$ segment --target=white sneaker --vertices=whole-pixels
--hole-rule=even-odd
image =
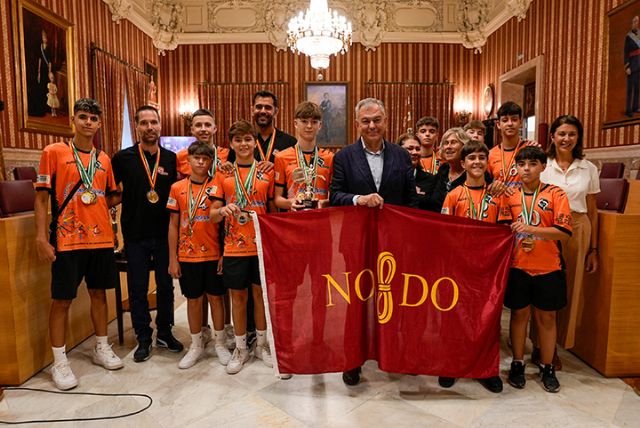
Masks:
[[[253,348],[254,356],[257,358],[262,360],[264,364],[268,367],[273,367],[273,361],[270,350],[268,345],[258,345],[256,340]]]
[[[209,326],[203,326],[201,332],[202,342],[204,348],[210,342],[212,338],[212,334],[211,329]]]
[[[187,369],[195,365],[199,359],[203,356],[204,352],[204,348],[195,346],[192,344],[187,352],[181,360],[177,366],[181,369]]]
[[[74,388],[78,385],[78,381],[76,377],[71,370],[69,362],[67,361],[60,363],[52,366],[51,371],[53,381],[56,387],[61,390],[68,390]]]
[[[229,324],[230,325],[226,325],[224,330],[226,335],[226,343],[225,345],[227,349],[231,350],[235,349],[236,345],[235,339],[235,335],[234,331],[233,326]]]
[[[243,364],[249,361],[250,355],[248,349],[244,349],[236,348],[234,351],[232,356],[226,367],[227,374],[235,374],[242,370]]]
[[[123,367],[123,363],[121,359],[114,353],[112,349],[112,345],[97,345],[93,351],[93,363],[101,366],[109,370],[115,370],[119,369]]]
[[[229,362],[232,356],[231,353],[226,347],[224,343],[216,343],[214,348],[220,363],[224,366],[226,366]]]

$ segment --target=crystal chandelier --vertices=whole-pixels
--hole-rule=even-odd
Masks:
[[[352,28],[351,22],[347,21],[345,17],[328,8],[327,0],[310,0],[310,5],[305,14],[301,12],[290,20],[288,26],[288,38],[287,43],[293,52],[302,53],[310,57],[311,66],[315,69],[327,69],[330,63],[330,55],[345,54],[351,44]]]

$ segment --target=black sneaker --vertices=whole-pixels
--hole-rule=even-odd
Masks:
[[[456,382],[456,378],[448,377],[442,377],[442,376],[438,378],[438,382],[440,386],[444,388],[448,388],[452,387],[455,383]]]
[[[166,333],[158,334],[156,340],[156,346],[166,348],[171,352],[177,353],[183,351],[184,347],[182,343],[177,340],[172,334],[171,332]]]
[[[488,390],[493,393],[498,393],[502,392],[503,388],[503,382],[499,376],[495,376],[493,377],[477,379],[480,384]]]
[[[150,338],[138,339],[138,346],[135,352],[133,357],[135,362],[142,362],[148,360],[150,357],[152,346],[152,342]]]
[[[525,365],[518,361],[512,361],[510,369],[508,379],[508,383],[515,388],[519,389],[523,389],[526,384],[525,371]]]
[[[344,383],[349,386],[353,386],[357,385],[360,381],[361,367],[356,367],[358,368],[353,369],[343,372],[342,377]]]
[[[555,368],[553,364],[547,364],[540,370],[540,374],[542,378],[542,382],[544,389],[548,392],[555,393],[559,391],[560,387],[559,382],[555,374]]]
[[[250,349],[253,345],[253,343],[257,340],[257,336],[255,331],[247,331],[246,336],[247,334],[247,347]]]

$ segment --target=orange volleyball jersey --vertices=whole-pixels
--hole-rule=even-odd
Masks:
[[[225,222],[224,256],[252,256],[257,255],[256,238],[255,228],[250,219],[244,224],[240,224],[239,217],[226,217]],[[250,195],[250,205],[244,208],[245,211],[254,211],[259,215],[267,213],[268,201],[273,199],[274,189],[274,182],[273,171],[262,173],[257,171]],[[228,204],[237,203],[235,179],[234,174],[226,175],[216,175],[216,182],[213,197]],[[243,166],[237,165],[238,170],[241,181],[244,183],[250,171],[250,166]]]
[[[531,225],[539,227],[555,227],[571,234],[572,226],[571,212],[566,194],[561,188],[550,184],[542,184],[536,199],[531,221]],[[534,247],[530,252],[525,252],[521,244],[526,235],[518,233],[516,237],[516,244],[514,251],[513,267],[523,270],[532,275],[546,274],[561,269],[560,249],[557,241],[544,239],[533,236]],[[512,196],[505,197],[505,203],[500,212],[499,221],[503,222],[524,221],[522,202],[522,189],[517,189]],[[530,207],[533,195],[525,193],[525,203]]]
[[[299,168],[296,150],[296,145],[277,153],[275,157],[274,172],[275,170],[275,185],[281,187],[285,187],[285,197],[290,199],[296,197],[299,193],[304,191],[305,183],[294,183],[292,176],[295,169]],[[333,160],[334,154],[323,148],[318,151],[317,177],[314,186],[314,192],[318,200],[323,200],[328,199],[331,180],[333,172]],[[312,162],[312,153],[304,153],[306,162]]]
[[[498,222],[498,217],[502,203],[502,198],[497,198],[491,195],[486,192],[486,185],[479,188],[463,185],[455,188],[446,195],[442,210],[442,214],[471,218],[482,221],[494,223]],[[469,198],[471,196],[473,203],[473,210]]]
[[[179,213],[178,261],[183,262],[197,262],[219,260],[220,256],[220,248],[218,232],[218,225],[210,222],[209,211],[212,202],[210,198],[215,190],[215,178],[210,178],[204,183],[197,183],[191,182],[191,193],[194,200],[198,199],[193,219],[194,224],[190,225],[189,216],[189,177],[172,184],[167,204],[168,211]]]
[[[87,191],[83,183],[72,197],[62,213],[59,213],[56,231],[56,241],[57,251],[63,251],[106,248],[114,248],[114,238],[109,209],[107,205],[106,196],[117,190],[109,157],[102,150],[99,153],[91,189],[96,195],[95,203],[85,205],[81,200],[81,195]],[[68,144],[63,142],[59,142],[46,146],[42,153],[36,185],[36,189],[49,190],[56,199],[57,207],[61,206],[69,193],[76,185],[80,179],[80,174],[77,168],[72,150]],[[78,150],[79,157],[85,168],[89,165],[91,153]]]

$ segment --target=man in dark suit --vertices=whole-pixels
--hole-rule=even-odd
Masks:
[[[331,205],[359,205],[382,208],[384,203],[417,207],[417,196],[413,170],[409,154],[402,148],[383,139],[387,128],[387,115],[383,102],[373,98],[367,98],[358,102],[355,109],[356,122],[360,137],[356,142],[339,151],[334,158],[334,170],[330,195]],[[345,384],[353,386],[359,384],[361,368],[357,367],[343,373],[343,380]]]
[[[632,118],[634,112],[638,111],[639,106],[640,86],[640,18],[638,15],[632,17],[632,27],[625,37],[624,48],[624,67],[627,78],[626,101],[626,108],[625,115]]]

